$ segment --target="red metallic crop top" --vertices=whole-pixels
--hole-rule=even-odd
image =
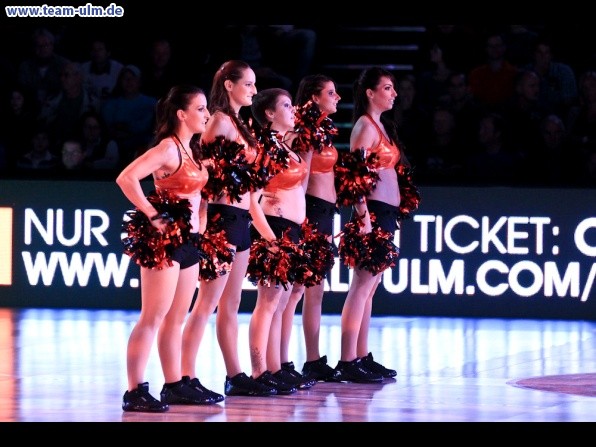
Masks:
[[[307,168],[306,164],[298,154],[290,154],[290,162],[288,167],[274,176],[263,190],[270,192],[274,192],[278,189],[285,189],[287,190],[295,188],[301,185],[307,174]],[[294,157],[298,157],[297,161]]]
[[[182,198],[188,198],[200,194],[202,189],[208,181],[208,170],[201,164],[197,164],[192,158],[184,147],[181,144],[177,146],[179,156],[180,164],[178,168],[171,174],[167,177],[154,180],[154,184],[157,191],[162,190],[167,190],[176,195]]]
[[[311,173],[315,174],[322,173],[333,172],[335,163],[337,162],[338,156],[338,152],[334,146],[324,146],[321,152],[313,151],[310,169]]]
[[[399,160],[401,155],[398,146],[394,143],[390,142],[373,119],[368,114],[364,114],[374,125],[379,133],[380,141],[376,147],[371,149],[371,152],[376,153],[379,158],[377,169],[394,169]]]

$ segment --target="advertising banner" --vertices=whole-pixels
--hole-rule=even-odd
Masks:
[[[373,302],[374,314],[403,315],[596,320],[596,208],[596,190],[421,186],[422,201],[419,209],[411,218],[402,222],[394,240],[400,249],[397,265],[384,273]],[[87,309],[140,309],[139,268],[122,252],[121,229],[124,214],[131,206],[114,181],[16,181],[0,181],[0,307],[80,308]],[[324,313],[340,313],[352,273],[336,259],[335,267],[326,281]],[[240,311],[251,312],[256,296],[255,287],[247,281]],[[350,209],[342,209],[335,221],[335,234],[339,237],[343,224],[349,219]],[[146,182],[146,193],[152,188],[151,182]]]

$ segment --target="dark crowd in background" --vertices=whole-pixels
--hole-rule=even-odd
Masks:
[[[201,25],[193,36],[192,28],[170,25],[134,32],[123,26],[89,26],[81,21],[57,22],[47,21],[1,27],[0,41],[0,178],[21,179],[81,179],[114,180],[121,168],[153,144],[155,103],[176,83],[193,83],[209,92],[212,76],[225,59],[242,59],[249,63],[257,75],[257,88],[282,87],[294,94],[301,76],[311,73],[335,74],[325,70],[331,37],[339,28],[304,25]],[[596,187],[596,32],[586,25],[504,25],[500,26],[417,24],[425,29],[420,35],[411,70],[395,70],[398,96],[393,109],[402,146],[415,169],[416,180],[422,185],[492,185],[542,187]],[[344,104],[351,104],[350,84],[358,75],[357,71],[352,80],[335,79]],[[350,124],[350,108],[343,121]],[[381,41],[377,45],[389,45],[394,42]]]

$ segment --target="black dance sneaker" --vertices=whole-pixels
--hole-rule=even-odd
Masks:
[[[143,383],[139,384],[137,388],[131,391],[127,391],[124,393],[122,407],[123,411],[136,412],[165,412],[169,410],[169,406],[165,403],[160,402],[149,393],[149,385],[147,381]]]
[[[227,376],[225,381],[224,390],[225,395],[230,396],[253,396],[260,397],[276,395],[277,391],[272,387],[261,383],[248,376],[242,372],[231,378]]]
[[[210,390],[202,385],[198,378],[194,378],[192,379],[188,376],[183,376],[182,379],[184,381],[191,387],[196,389],[200,392],[205,393],[213,398],[214,402],[216,403],[220,402],[224,400],[224,396],[211,390]]]
[[[372,372],[377,373],[386,378],[392,378],[397,375],[397,371],[392,369],[388,369],[373,359],[372,353],[369,352],[368,355],[361,358],[363,364],[366,369]]]
[[[292,394],[297,392],[297,388],[289,384],[284,382],[267,370],[258,377],[254,379],[260,383],[273,388],[276,390],[278,395],[285,395]]]
[[[164,384],[160,396],[163,403],[171,404],[194,405],[214,404],[216,402],[210,394],[202,390],[195,388],[190,385],[190,380],[182,380],[168,385]]]
[[[361,358],[356,358],[355,360],[348,362],[339,360],[335,369],[339,372],[338,379],[343,382],[368,383],[377,383],[383,381],[383,376],[378,373],[370,371],[365,368]]]
[[[293,385],[301,390],[310,388],[316,384],[316,380],[307,378],[298,372],[295,368],[294,364],[290,361],[291,362],[285,362],[281,364],[281,370],[288,374],[284,376],[287,380],[282,380],[288,383]]]
[[[304,363],[302,370],[302,375],[307,378],[312,379],[316,381],[321,381],[334,382],[341,381],[336,378],[338,374],[336,370],[331,367],[327,364],[327,356],[325,355],[320,358],[320,359],[312,361],[308,361]]]

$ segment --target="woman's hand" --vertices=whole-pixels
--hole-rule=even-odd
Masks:
[[[274,253],[274,254],[279,252],[279,243],[277,239],[272,239],[274,240],[267,241],[267,250],[272,253]]]
[[[367,234],[371,232],[372,230],[372,225],[370,219],[370,215],[367,211],[366,214],[363,216],[362,221],[363,224],[360,230],[360,233]]]
[[[170,221],[170,218],[167,213],[159,213],[149,218],[150,219],[151,225],[158,230],[161,234],[165,234],[166,230],[167,230],[167,226]]]

